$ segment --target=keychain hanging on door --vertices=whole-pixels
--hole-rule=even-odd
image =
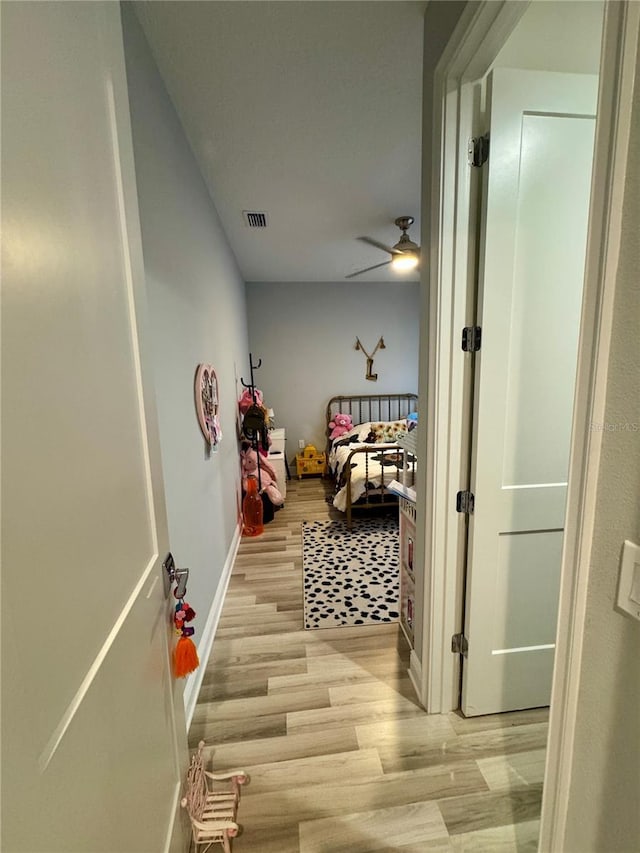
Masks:
[[[196,669],[199,665],[199,660],[196,647],[191,638],[196,630],[192,627],[185,624],[194,619],[197,613],[181,597],[175,607],[174,624],[179,638],[174,653],[174,674],[176,678],[185,677]]]
[[[168,552],[163,563],[163,568],[166,573],[167,583],[166,592],[168,596],[172,584],[175,584],[173,595],[177,601],[173,615],[174,626],[179,639],[173,652],[173,670],[175,678],[184,677],[195,670],[199,665],[197,650],[191,638],[195,632],[194,628],[185,624],[195,618],[196,613],[184,599],[189,573],[189,568],[176,568],[172,553]]]

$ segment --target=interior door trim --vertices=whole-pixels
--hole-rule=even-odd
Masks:
[[[566,849],[567,809],[573,768],[572,764],[578,706],[587,595],[603,432],[587,428],[605,420],[606,390],[615,292],[622,227],[622,211],[629,144],[631,111],[640,27],[640,3],[605,3],[605,10],[599,93],[581,331],[573,423],[584,426],[573,431],[558,623],[556,661],[554,671],[546,770],[544,779],[539,848],[541,852]]]
[[[460,331],[468,322],[469,254],[476,250],[470,234],[472,223],[472,178],[467,160],[468,139],[483,131],[474,126],[476,98],[472,83],[487,71],[530,3],[489,2],[467,5],[434,73],[433,117],[425,115],[425,121],[432,130],[432,160],[425,165],[423,222],[431,224],[425,239],[432,248],[422,310],[428,319],[426,371],[421,371],[419,397],[426,402],[425,421],[433,427],[419,435],[418,506],[419,526],[424,518],[424,540],[418,527],[418,544],[424,541],[423,624],[420,628],[410,668],[415,681],[419,683],[419,699],[429,713],[445,713],[460,706],[459,661],[450,651],[451,636],[461,630],[462,611],[460,591],[464,582],[462,563],[465,548],[463,522],[455,510],[455,496],[466,472],[464,408],[464,365],[460,355]]]
[[[437,428],[452,411],[452,371],[449,359],[452,337],[464,323],[459,292],[453,295],[452,311],[442,315],[443,272],[465,252],[465,245],[454,242],[456,230],[466,244],[465,219],[456,218],[455,205],[464,206],[465,185],[459,185],[457,198],[447,199],[443,191],[446,178],[457,175],[457,145],[469,122],[464,95],[464,82],[482,75],[510,33],[503,4],[483,2],[465,11],[437,69],[434,82],[433,161],[424,165],[431,170],[422,221],[430,221],[432,253],[426,304],[430,311],[428,368],[420,394],[431,388],[428,423],[435,425],[431,434],[423,439],[427,484],[424,514],[426,520],[425,621],[432,629],[422,640],[422,701],[430,712],[440,713],[451,709],[451,654],[446,643],[449,628],[455,625],[450,597],[455,594],[455,543],[450,536],[447,474],[454,465],[446,443],[456,448],[453,420],[450,431]],[[605,3],[605,16],[582,323],[573,421],[586,426],[603,421],[615,280],[620,242],[622,203],[630,128],[630,110],[640,26],[640,3]],[[571,773],[591,539],[594,525],[594,506],[602,433],[580,428],[573,434],[557,645],[539,849],[545,851],[565,849],[566,811]],[[459,121],[447,123],[447,113],[460,108]],[[511,12],[526,11],[526,4],[512,4]]]

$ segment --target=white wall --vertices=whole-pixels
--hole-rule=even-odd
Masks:
[[[256,383],[264,392],[266,401],[275,411],[277,426],[287,429],[287,456],[291,460],[295,455],[299,438],[325,449],[325,406],[332,396],[351,393],[372,394],[387,392],[417,392],[419,296],[417,283],[373,283],[351,281],[332,283],[247,283],[247,302],[250,345],[254,360],[262,358],[263,365],[256,375]],[[381,335],[387,347],[375,354],[373,372],[379,374],[376,382],[365,380],[366,359],[363,353],[354,349],[357,336],[370,353],[375,347]]]
[[[637,69],[623,221],[623,230],[614,311],[605,420],[603,442],[597,493],[596,519],[589,582],[572,783],[567,819],[566,853],[630,853],[640,848],[640,623],[614,611],[621,547],[626,538],[640,544],[640,349],[638,345],[640,310],[638,221],[640,217],[640,73]]]
[[[122,13],[145,267],[152,332],[156,390],[171,547],[178,565],[191,568],[187,599],[197,612],[195,641],[199,642],[237,526],[238,451],[235,435],[236,375],[246,372],[248,352],[244,285],[214,207],[131,5],[123,3]],[[194,373],[199,362],[212,362],[218,375],[223,439],[218,450],[208,458],[194,408]]]
[[[492,67],[501,67],[574,73],[599,74],[600,54],[604,0],[546,0],[542,2],[531,2],[495,60]]]

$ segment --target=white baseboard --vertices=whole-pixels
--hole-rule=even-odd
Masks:
[[[189,730],[204,675],[205,665],[210,655],[235,559],[241,539],[241,526],[238,524],[231,543],[216,592],[197,649],[201,664],[196,671],[189,676],[186,682],[183,696],[185,708],[186,726]]]
[[[409,676],[419,701],[423,708],[424,706],[424,699],[422,695],[422,665],[414,649],[412,649],[410,655]]]

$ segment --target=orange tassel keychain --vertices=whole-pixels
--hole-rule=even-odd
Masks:
[[[185,677],[196,669],[199,665],[199,660],[196,648],[191,638],[194,633],[194,627],[188,627],[185,623],[195,618],[195,611],[186,603],[181,598],[176,606],[174,618],[175,629],[180,635],[173,654],[174,674],[176,678]]]
[[[176,678],[185,677],[199,667],[199,660],[195,645],[189,637],[181,636],[178,641],[174,653],[174,674]]]

